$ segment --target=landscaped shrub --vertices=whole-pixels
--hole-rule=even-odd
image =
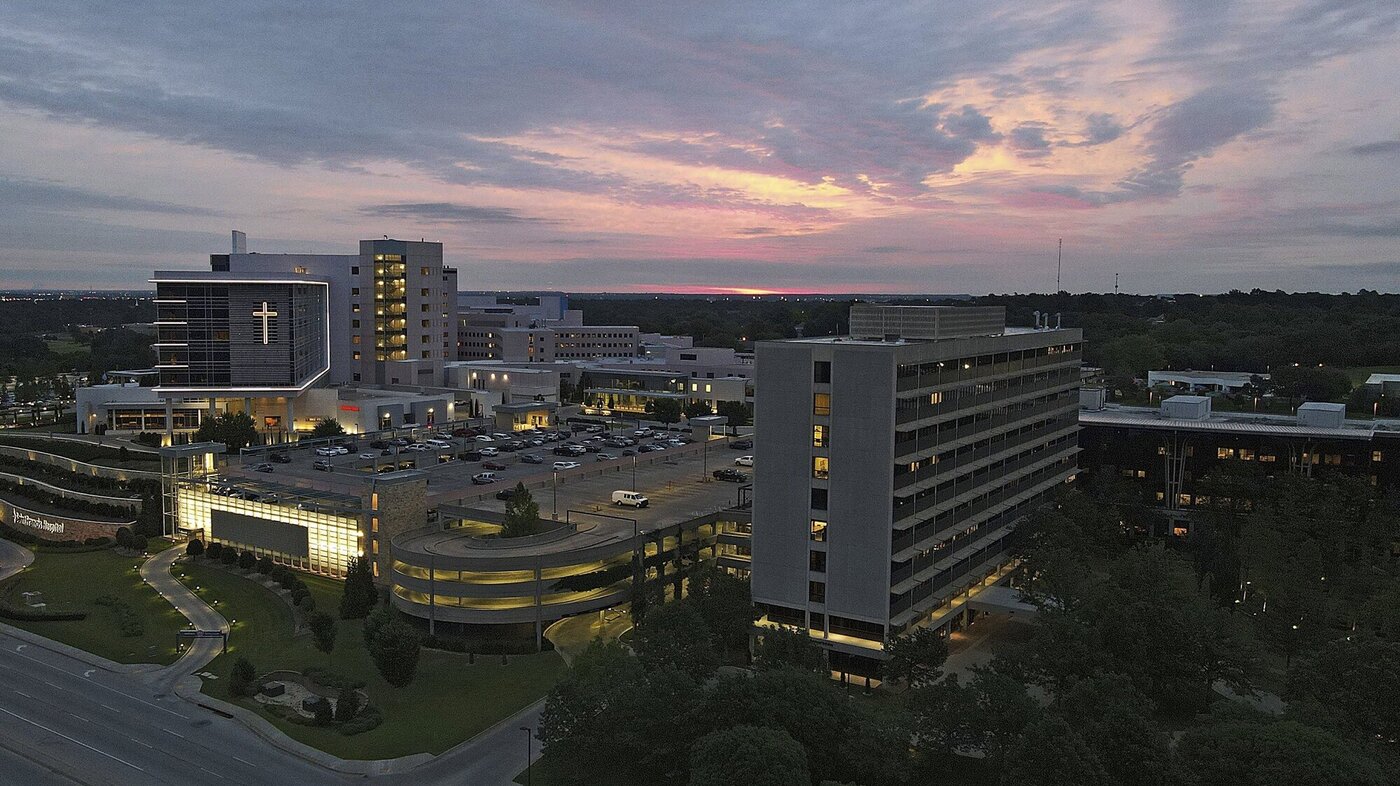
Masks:
[[[221,558],[222,553],[224,550],[223,544],[217,542],[213,542],[208,545],[204,555],[211,560],[217,560]]]
[[[119,628],[123,637],[139,637],[144,635],[145,631],[144,622],[126,602],[110,594],[105,594],[93,600],[96,605],[110,608],[116,617]]]
[[[256,568],[259,574],[264,575],[269,575],[274,567],[274,563],[270,556],[263,556],[262,558],[258,559]]]
[[[35,609],[23,606],[14,606],[8,603],[0,604],[0,618],[22,621],[75,621],[84,619],[89,615],[83,611],[51,611]]]
[[[291,571],[283,565],[275,565],[268,576],[279,585],[285,587],[286,581],[291,575]]]
[[[321,698],[313,704],[312,709],[315,725],[320,726],[328,726],[332,724],[334,720],[333,711],[330,700]]]
[[[367,706],[361,710],[356,718],[341,725],[339,729],[340,733],[347,736],[363,733],[372,730],[381,724],[383,720],[382,712],[377,707]]]
[[[198,557],[205,553],[205,545],[202,540],[195,539],[188,542],[186,550],[186,555],[193,557]]]
[[[257,562],[257,557],[250,551],[244,551],[239,555],[238,562],[238,566],[245,571],[255,569]]]
[[[360,710],[360,697],[357,691],[348,687],[342,687],[338,692],[334,716],[336,721],[340,723],[346,723],[354,719]]]
[[[229,566],[233,566],[238,562],[239,556],[237,550],[232,548],[224,548],[219,556],[222,563]]]
[[[252,663],[245,657],[240,656],[235,662],[232,668],[229,679],[229,692],[235,696],[249,696],[255,689],[255,683],[257,675]]]
[[[305,614],[312,614],[316,609],[315,600],[313,596],[308,593],[301,598],[295,605]]]

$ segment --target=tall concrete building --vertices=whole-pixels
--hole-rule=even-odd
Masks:
[[[1078,329],[1007,328],[1001,307],[904,307],[857,304],[850,314],[851,335],[758,343],[756,351],[756,454],[752,542],[752,591],[763,616],[759,624],[804,627],[828,650],[833,670],[875,676],[887,641],[916,626],[944,626],[958,617],[972,588],[993,584],[1009,571],[1006,538],[1030,508],[1076,473],[1078,396],[1082,339]]]
[[[456,359],[456,271],[443,265],[442,243],[384,239],[361,241],[358,262],[348,270],[353,282],[348,315],[352,333],[352,382],[395,385],[442,385],[444,362]]]

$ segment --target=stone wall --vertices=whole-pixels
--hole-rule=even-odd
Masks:
[[[83,540],[100,537],[115,538],[118,528],[134,526],[134,522],[103,522],[39,512],[0,499],[0,520],[15,530],[29,534],[44,540],[55,541]]]

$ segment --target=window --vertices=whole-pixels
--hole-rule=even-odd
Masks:
[[[361,327],[360,320],[356,319],[352,321],[352,327],[355,328],[359,328]]]
[[[429,297],[429,289],[425,288],[420,288],[420,296],[425,297]],[[426,275],[426,272],[423,274]]]
[[[825,586],[824,582],[813,581],[809,583],[809,601],[815,603],[825,603]]]
[[[361,354],[358,350],[352,353],[352,359],[357,361],[361,360]]]
[[[429,305],[425,303],[421,305],[421,309],[419,309],[423,312],[428,312],[429,310]]]
[[[352,290],[352,295],[357,297],[360,293],[360,288],[358,287],[353,287]]]
[[[821,456],[813,457],[812,468],[812,477],[819,479],[827,479],[829,475],[829,461],[828,457]]]
[[[826,536],[827,522],[822,520],[814,520],[810,521],[810,539],[815,542],[826,542]]]
[[[349,269],[352,275],[359,275],[359,266],[353,266]]]
[[[1239,459],[1243,461],[1253,461],[1256,455],[1254,449],[1244,448],[1239,448],[1238,455]]]
[[[361,309],[360,304],[356,303],[352,305],[352,313],[360,313]]]
[[[810,496],[811,508],[817,510],[828,510],[828,490],[823,488],[812,488]]]
[[[421,327],[424,328],[428,328],[430,325],[430,320],[424,319],[425,320],[421,320]]]
[[[1383,453],[1379,450],[1374,450],[1371,455],[1371,460],[1374,462],[1381,462],[1383,459]]]
[[[420,268],[420,275],[425,276],[429,275],[429,269],[426,265]],[[427,290],[424,290],[424,294],[427,295]]]
[[[932,405],[936,405],[941,404],[943,397],[943,392],[932,392],[929,397],[929,403]]]
[[[1229,459],[1234,457],[1236,451],[1232,448],[1226,448],[1222,447],[1217,449],[1217,459]]]
[[[831,379],[831,362],[827,361],[816,361],[813,365],[813,383],[830,383]]]
[[[1263,463],[1271,463],[1276,461],[1276,456],[1269,454],[1260,454],[1258,460]]]
[[[809,552],[809,569],[811,572],[826,573],[826,559],[827,555],[825,551],[814,550]]]
[[[813,414],[820,416],[830,416],[830,394],[826,393],[816,393],[813,397]]]
[[[361,344],[361,336],[357,334],[352,336],[352,344],[357,345]]]
[[[828,443],[827,434],[827,426],[818,424],[813,426],[812,446],[818,448],[827,447]]]

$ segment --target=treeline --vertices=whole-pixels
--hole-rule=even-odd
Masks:
[[[952,304],[1006,306],[1009,325],[1032,325],[1035,311],[1060,315],[1060,325],[1084,329],[1086,340],[1085,361],[1120,376],[1141,375],[1152,369],[1207,369],[1261,372],[1294,364],[1345,367],[1400,364],[1400,351],[1393,339],[1400,327],[1400,295],[1363,291],[1353,294],[1288,293],[1257,291],[1209,295],[1178,295],[1167,298],[1133,295],[1068,294],[1048,295],[994,295],[946,302]],[[693,335],[700,346],[743,346],[755,340],[838,334],[846,330],[850,300],[717,298],[712,300],[652,298],[590,300],[582,297],[572,299],[590,324],[636,324],[644,331]],[[923,305],[931,303],[924,297],[890,301]]]

